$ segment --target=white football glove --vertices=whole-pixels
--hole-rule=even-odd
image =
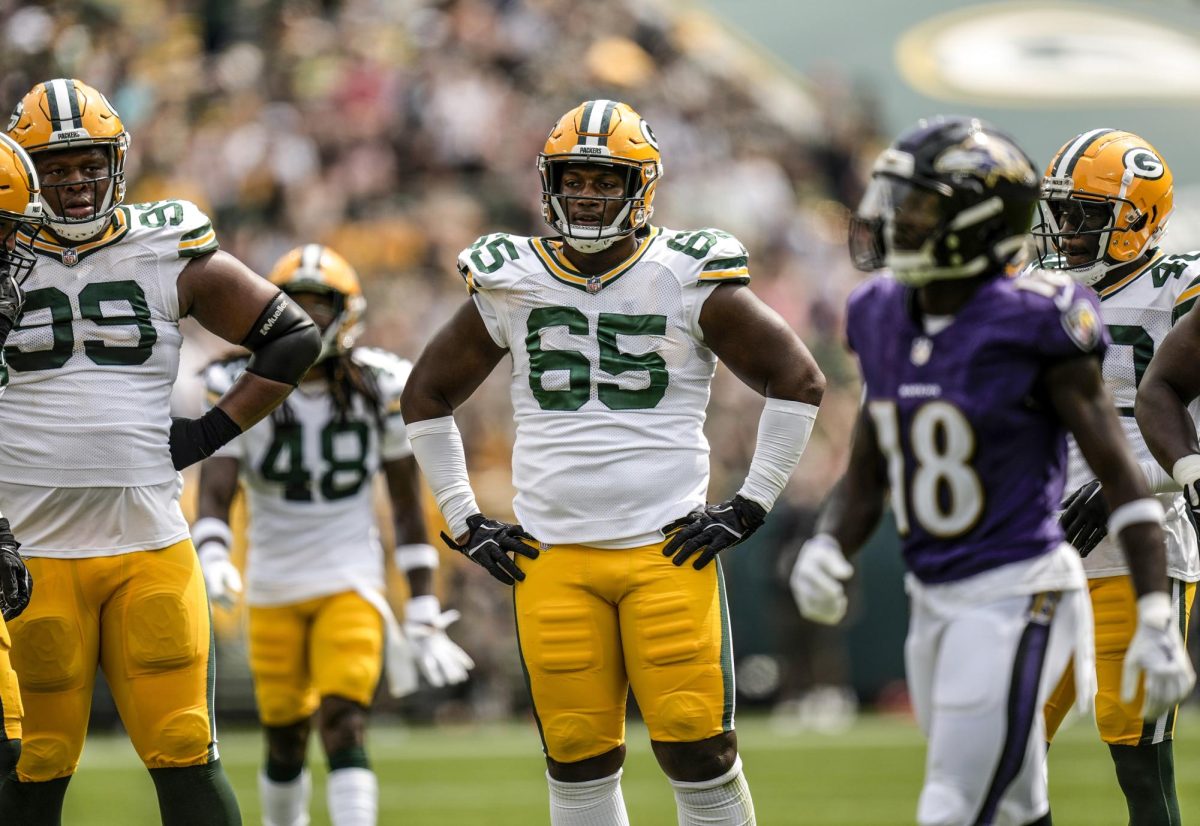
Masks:
[[[237,568],[230,559],[227,547],[219,541],[209,541],[201,544],[197,551],[206,585],[209,598],[212,603],[226,609],[232,608],[236,603],[243,590],[242,578]]]
[[[1138,598],[1138,623],[1124,660],[1121,694],[1123,703],[1132,702],[1136,697],[1140,676],[1144,674],[1145,695],[1142,716],[1147,719],[1155,719],[1188,696],[1195,683],[1195,674],[1174,616],[1169,596],[1163,592],[1153,592]]]
[[[837,540],[828,534],[820,534],[810,539],[802,546],[791,574],[789,582],[796,603],[802,616],[811,621],[831,625],[838,624],[846,614],[847,600],[843,583],[853,574],[853,567],[846,559]]]
[[[408,601],[405,612],[404,631],[413,648],[414,657],[421,674],[434,688],[464,682],[468,677],[468,672],[475,664],[471,657],[447,636],[445,630],[461,616],[457,610],[442,611],[437,596],[426,595],[412,598]]]

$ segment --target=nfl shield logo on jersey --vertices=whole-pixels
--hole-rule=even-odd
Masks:
[[[597,294],[603,286],[602,283],[598,277],[592,277],[587,280],[585,287],[587,293],[591,295]]]
[[[61,253],[62,264],[69,267],[73,266],[78,262],[79,258],[76,248],[64,248]]]

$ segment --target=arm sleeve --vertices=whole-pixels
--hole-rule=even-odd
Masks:
[[[204,389],[203,410],[206,413],[214,407],[224,393],[228,391],[244,367],[244,361],[240,360],[232,363],[220,362],[210,364],[203,372]],[[244,448],[244,433],[222,445],[211,456],[242,460]]]

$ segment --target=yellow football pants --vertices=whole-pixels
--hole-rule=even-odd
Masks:
[[[137,753],[149,769],[202,765],[217,757],[212,705],[214,669],[206,592],[193,544],[187,539],[164,549],[85,559],[30,558],[26,561],[36,585],[30,605],[9,627],[13,641],[13,663],[19,676],[25,714],[23,747],[17,774],[23,782],[47,781],[74,773],[85,739],[97,665],[103,669],[117,708]]]
[[[15,671],[12,666],[10,657],[11,641],[4,619],[0,618],[0,741],[22,739],[22,705]]]
[[[661,553],[661,544],[622,550],[605,550],[576,545],[551,546],[535,560],[515,556],[527,578],[513,587],[519,646],[546,755],[559,762],[575,762],[608,752],[624,742],[627,691],[631,688],[654,741],[693,742],[733,730],[734,698],[732,651],[726,602],[719,560],[696,572],[689,563],[677,568]]]
[[[1095,714],[1102,741],[1114,745],[1135,745],[1155,743],[1172,738],[1177,710],[1173,707],[1160,718],[1147,720],[1140,715],[1145,691],[1140,685],[1133,703],[1122,703],[1120,697],[1124,658],[1136,628],[1137,618],[1136,596],[1130,576],[1116,576],[1088,580],[1094,616],[1097,680],[1098,689],[1095,699]],[[1071,664],[1045,706],[1046,738],[1051,739],[1075,701],[1074,672]],[[1185,640],[1197,584],[1171,580],[1171,598],[1178,611],[1179,626]]]
[[[384,635],[382,619],[377,611],[356,592],[350,591],[287,605],[266,607],[252,606],[249,610],[249,655],[261,723],[270,726],[289,725],[309,717],[315,712],[322,697],[337,696],[370,707],[381,672]]]

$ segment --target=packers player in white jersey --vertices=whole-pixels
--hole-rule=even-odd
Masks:
[[[548,764],[551,822],[557,826],[628,823],[619,783],[624,755],[625,698],[631,686],[648,727],[655,755],[674,788],[680,824],[751,824],[754,810],[735,745],[733,659],[718,551],[737,544],[759,528],[791,474],[807,442],[824,388],[824,376],[797,335],[748,289],[747,250],[720,230],[675,231],[649,223],[663,167],[655,135],[628,104],[592,99],[566,113],[553,128],[538,159],[544,216],[556,236],[532,239],[499,233],[482,237],[458,258],[471,297],[434,337],[416,364],[402,398],[409,439],[459,549],[513,589],[519,645]],[[513,468],[516,526],[480,514],[469,483],[464,450],[452,414],[507,354],[511,359],[511,390],[516,422]],[[702,428],[717,358],[766,399],[749,474],[735,497],[708,506],[708,445]]]
[[[269,417],[224,447],[201,465],[199,518],[192,530],[213,600],[232,600],[240,589],[240,576],[229,560],[229,510],[240,479],[247,494],[249,518],[247,577],[250,664],[267,745],[267,763],[259,778],[264,826],[297,826],[308,823],[310,780],[304,764],[314,717],[328,761],[327,803],[334,826],[375,826],[379,789],[365,752],[366,719],[380,674],[386,624],[394,638],[402,633],[383,598],[384,570],[373,505],[373,479],[381,470],[388,486],[395,523],[397,568],[406,572],[410,590],[404,631],[425,679],[436,686],[462,682],[474,663],[444,632],[458,612],[443,612],[431,586],[439,554],[427,543],[417,469],[400,414],[400,396],[412,364],[383,350],[353,346],[363,327],[365,302],[356,272],[340,254],[325,246],[308,243],[282,256],[268,278],[308,311],[323,333],[323,353],[292,395]],[[245,366],[244,358],[214,364],[205,372],[209,399],[218,399]]]
[[[0,822],[44,826],[60,823],[63,798],[82,751],[97,667],[102,668],[131,741],[155,783],[164,824],[240,824],[238,807],[219,763],[212,706],[214,677],[209,616],[201,571],[179,504],[180,469],[211,453],[279,405],[320,352],[320,335],[310,319],[274,286],[219,249],[209,219],[185,200],[125,205],[124,165],[129,139],[119,116],[100,92],[73,78],[39,82],[16,107],[7,133],[28,151],[39,174],[47,230],[31,242],[40,262],[27,280],[25,307],[4,348],[10,382],[0,413],[0,496],[37,586],[27,611],[9,626],[25,714],[23,747],[17,769],[0,787]],[[179,364],[180,318],[190,315],[211,331],[254,352],[248,368],[216,405],[199,419],[170,418],[169,399]]]
[[[1113,342],[1103,361],[1102,372],[1130,444],[1165,513],[1164,529],[1171,594],[1145,606],[1135,596],[1129,571],[1116,542],[1107,533],[1108,510],[1098,480],[1071,439],[1066,501],[1061,519],[1066,537],[1083,555],[1094,615],[1098,688],[1095,707],[1101,738],[1109,747],[1132,825],[1179,824],[1180,818],[1174,780],[1172,745],[1176,708],[1150,720],[1142,715],[1142,696],[1122,697],[1123,662],[1141,612],[1152,610],[1160,615],[1141,619],[1176,623],[1185,638],[1200,567],[1196,533],[1178,486],[1152,456],[1134,418],[1136,390],[1168,332],[1200,293],[1200,253],[1168,254],[1159,247],[1173,208],[1173,177],[1165,161],[1149,142],[1130,132],[1105,128],[1086,131],[1065,143],[1050,162],[1042,183],[1041,222],[1034,232],[1043,242],[1043,267],[1069,276],[1099,293],[1103,321]],[[1046,706],[1047,733],[1051,738],[1074,701],[1074,681],[1068,673]]]
[[[22,286],[37,260],[27,242],[17,240],[33,238],[40,231],[44,218],[36,173],[31,159],[10,137],[0,134],[0,347],[1,349],[23,306]],[[19,552],[20,545],[13,534],[9,520],[0,514],[0,783],[16,766],[21,750],[21,724],[22,710],[17,678],[11,662],[11,642],[6,624],[23,613],[31,597],[32,579]],[[7,369],[0,349],[0,396],[7,385]]]

